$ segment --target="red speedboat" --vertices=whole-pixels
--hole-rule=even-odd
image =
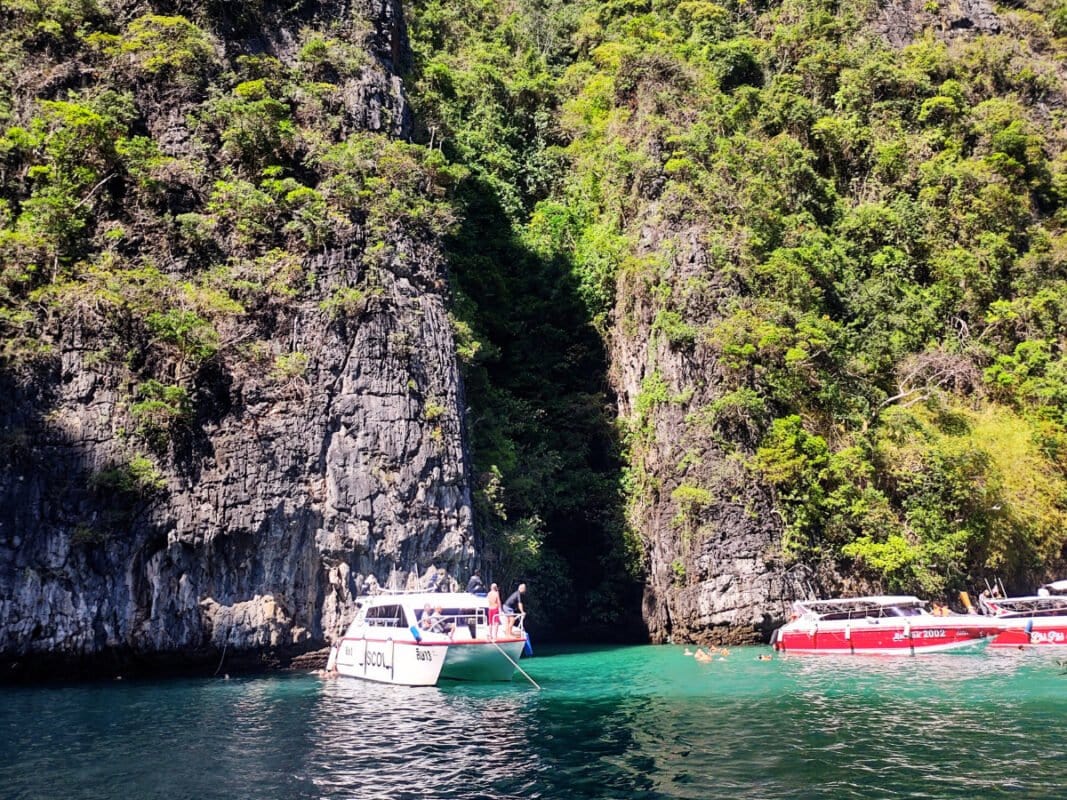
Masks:
[[[992,616],[1002,628],[990,645],[997,648],[1016,647],[1067,647],[1067,581],[1058,581],[1041,587],[1037,595],[1005,598],[981,596],[980,602],[986,613]]]
[[[990,619],[975,615],[957,615],[935,616],[926,609],[926,603],[913,596],[874,596],[828,600],[795,601],[793,620],[777,630],[772,637],[772,644],[776,650],[789,653],[830,654],[912,654],[982,647],[1003,628]]]

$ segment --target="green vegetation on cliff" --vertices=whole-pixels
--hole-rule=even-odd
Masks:
[[[447,165],[439,154],[388,135],[403,129],[384,103],[378,133],[351,126],[344,93],[384,72],[367,57],[374,33],[361,5],[346,15],[316,21],[306,9],[290,9],[308,22],[290,21],[297,50],[288,63],[256,52],[256,39],[282,18],[269,3],[235,17],[209,4],[193,4],[186,17],[157,15],[147,3],[120,11],[103,0],[4,1],[0,10],[0,265],[0,352],[7,370],[41,368],[59,352],[59,339],[84,332],[98,352],[85,363],[120,369],[126,388],[130,463],[149,454],[163,464],[177,442],[194,435],[199,412],[219,374],[256,371],[285,384],[307,366],[300,352],[277,352],[270,335],[298,299],[315,295],[314,275],[303,264],[308,255],[345,248],[361,257],[359,273],[322,302],[323,310],[339,323],[359,315],[375,292],[375,270],[391,261],[397,240],[435,243],[456,221],[447,193],[462,172]]]
[[[567,628],[578,624],[601,635],[633,635],[618,619],[637,623],[640,556],[626,540],[618,478],[621,465],[608,393],[606,353],[581,299],[569,254],[555,231],[542,229],[530,217],[535,204],[556,192],[566,167],[558,121],[559,81],[568,62],[576,7],[565,4],[417,1],[409,7],[409,27],[416,65],[409,86],[420,140],[470,169],[455,198],[462,221],[447,241],[455,295],[454,312],[469,404],[468,429],[475,470],[475,513],[498,577],[509,583],[523,576],[538,588],[538,606]]]
[[[702,510],[713,505],[714,487],[686,483],[687,465],[735,452],[752,482],[767,485],[784,522],[783,559],[868,575],[892,589],[938,592],[965,586],[993,572],[1023,582],[1063,566],[1067,507],[1067,373],[1063,364],[1065,273],[1064,4],[1039,0],[998,9],[1000,32],[954,30],[948,8],[934,2],[914,11],[868,3],[801,0],[762,4],[643,0],[596,3],[468,3],[413,2],[417,78],[413,85],[426,140],[471,168],[480,197],[493,196],[515,250],[485,247],[489,226],[473,225],[456,258],[463,313],[481,353],[472,401],[492,422],[474,435],[476,463],[489,471],[488,495],[513,499],[534,454],[515,447],[527,407],[504,403],[540,397],[542,380],[572,381],[575,370],[558,371],[560,354],[523,307],[530,303],[541,319],[566,320],[568,303],[582,301],[585,321],[615,346],[635,336],[658,340],[688,363],[691,384],[664,381],[653,358],[625,431],[629,502],[648,505],[666,487],[685,530],[698,532]],[[645,464],[657,406],[683,404],[710,385],[717,400],[690,410],[677,439],[698,442],[675,471]],[[545,264],[558,264],[566,299],[538,287]],[[542,490],[565,489],[572,474],[533,469]],[[683,274],[678,259],[696,253],[704,266]]]
[[[1062,0],[1028,0],[998,9],[1000,32],[953,28],[949,3],[879,5],[865,0],[787,0],[783,2],[410,0],[405,7],[414,60],[405,78],[416,119],[412,143],[385,104],[378,134],[346,125],[346,81],[367,81],[371,25],[357,12],[304,28],[304,6],[287,12],[297,51],[286,65],[249,44],[284,13],[268,3],[235,11],[214,3],[118,10],[102,0],[0,1],[0,332],[5,370],[28,368],[48,357],[67,320],[99,330],[109,344],[95,356],[123,366],[128,390],[130,486],[156,486],[155,466],[198,424],[205,386],[219,370],[256,369],[281,383],[298,379],[308,362],[301,352],[270,352],[256,334],[284,318],[289,302],[313,293],[303,260],[327,250],[368,243],[360,276],[319,301],[321,312],[342,325],[376,297],[375,267],[391,262],[398,225],[409,240],[446,246],[452,268],[454,329],[465,373],[478,521],[498,576],[552,585],[552,616],[606,622],[634,608],[653,505],[686,547],[701,536],[723,489],[708,476],[724,458],[754,492],[764,486],[781,518],[781,560],[863,575],[892,589],[943,592],[995,572],[1021,582],[1064,565],[1067,512],[1067,370],[1063,354],[1067,288],[1067,153],[1063,120],[1067,9]],[[618,422],[611,389],[626,394],[627,355],[643,357],[626,418]],[[684,455],[667,465],[652,452],[666,436],[683,443]],[[671,567],[679,585],[698,574],[681,551]],[[685,424],[665,432],[661,413],[683,408]]]

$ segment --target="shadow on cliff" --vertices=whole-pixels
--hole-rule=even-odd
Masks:
[[[209,547],[167,543],[174,524],[174,498],[160,482],[161,474],[148,479],[135,460],[123,460],[121,442],[99,440],[100,432],[84,425],[89,403],[81,407],[63,401],[58,388],[65,381],[57,359],[37,364],[34,370],[0,369],[0,597],[4,598],[0,619],[0,682],[57,680],[66,681],[119,675],[214,674],[224,663],[228,673],[316,662],[312,651],[322,643],[312,637],[295,644],[270,647],[226,633],[227,648],[220,649],[197,606],[182,606],[180,581],[192,581],[195,593],[228,606],[267,593],[296,622],[317,626],[322,600],[317,561],[306,558],[293,562],[287,549],[272,555],[261,546],[263,540],[284,534],[307,541],[322,527],[321,517],[308,509],[274,509],[254,534],[214,537]],[[284,591],[288,581],[303,590]]]
[[[640,620],[641,587],[633,578],[624,543],[624,517],[619,482],[623,470],[604,346],[580,297],[573,267],[564,256],[544,257],[525,245],[490,185],[472,179],[458,192],[463,208],[463,222],[447,243],[455,291],[453,313],[461,322],[458,346],[464,358],[468,433],[474,465],[476,526],[489,558],[488,573],[508,594],[521,579],[528,582],[529,625],[535,636],[558,639],[644,640],[647,634]],[[471,328],[469,340],[464,342],[463,323]]]

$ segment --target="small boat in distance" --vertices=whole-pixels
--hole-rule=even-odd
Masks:
[[[496,632],[488,626],[488,605],[486,597],[464,592],[445,593],[418,591],[380,594],[357,598],[358,612],[343,637],[332,649],[327,669],[345,676],[380,682],[414,686],[435,685],[441,679],[484,681],[508,681],[519,669],[517,662],[527,644],[522,614],[514,616],[511,636],[505,634],[506,623],[502,615]]]
[[[924,601],[912,596],[873,596],[825,600],[795,600],[793,619],[773,633],[771,643],[777,651],[788,653],[823,654],[916,654],[982,647],[1001,629],[989,619],[974,615],[952,614],[937,616],[929,612]]]
[[[1067,579],[1040,586],[1037,595],[1001,598],[982,595],[979,599],[983,611],[994,618],[1002,628],[990,645],[995,648],[1058,647],[1067,647]]]

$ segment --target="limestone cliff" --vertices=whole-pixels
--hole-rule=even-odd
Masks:
[[[761,280],[792,280],[782,263],[759,267],[774,278],[753,277],[749,264],[761,261],[758,227],[766,197],[754,203],[748,196],[759,179],[731,184],[737,163],[707,156],[718,148],[728,153],[733,120],[701,115],[698,68],[637,55],[614,75],[618,112],[627,123],[613,130],[646,171],[630,175],[616,189],[633,218],[626,229],[635,245],[633,255],[619,272],[610,332],[612,372],[620,417],[627,422],[632,478],[628,520],[644,541],[648,568],[643,613],[653,640],[749,643],[763,640],[786,619],[791,601],[812,592],[871,592],[885,588],[846,560],[812,555],[799,559],[786,552],[786,508],[758,466],[757,455],[772,417],[793,404],[788,396],[766,401],[779,333],[799,324],[787,316],[782,329],[759,329],[769,308],[754,301]],[[929,4],[889,2],[869,7],[854,36],[871,41],[871,47],[899,50],[928,33],[930,41],[957,43],[1000,33],[1001,24],[991,6],[983,2]],[[756,69],[736,76],[737,94],[752,98],[775,79]],[[843,429],[825,399],[807,412],[814,428]],[[812,182],[782,203],[779,214],[798,213],[820,191]],[[778,41],[796,9],[788,5],[760,31],[765,41]],[[782,140],[803,127],[776,120],[765,105],[759,123]],[[692,195],[701,158],[708,158],[713,178],[704,181],[719,194]],[[787,192],[791,179],[766,162],[770,185]],[[797,348],[797,363],[815,363],[826,354]],[[818,385],[817,379],[803,373],[794,385],[799,393]],[[718,75],[724,94],[736,86]],[[796,245],[799,236],[776,243],[783,248]],[[756,333],[736,335],[750,323]],[[758,159],[755,149],[737,157]],[[625,68],[626,92],[619,89]]]
[[[463,400],[446,300],[445,264],[435,236],[396,218],[374,227],[372,211],[344,222],[328,244],[296,255],[273,249],[255,260],[259,272],[246,275],[242,309],[219,318],[210,356],[191,366],[188,350],[168,354],[134,335],[120,336],[106,295],[84,293],[33,323],[41,354],[9,363],[0,376],[0,426],[4,456],[0,474],[0,656],[10,674],[35,670],[39,664],[214,663],[225,649],[229,658],[280,658],[323,647],[351,618],[354,597],[371,583],[404,585],[433,564],[465,577],[475,562],[462,417]],[[316,6],[296,20],[281,16],[239,21],[215,51],[224,64],[250,53],[291,65],[308,28],[334,32],[350,14],[356,31],[344,46],[364,46],[361,66],[343,80],[333,76],[339,133],[365,131],[402,138],[411,121],[398,75],[407,47],[400,4],[384,0],[348,10]],[[169,157],[188,151],[194,133],[188,112],[199,98],[187,91],[149,100],[147,87],[136,98],[145,126]],[[179,295],[194,277],[195,256],[152,248]],[[187,396],[183,406],[138,394],[131,385],[150,374],[170,379]],[[212,213],[195,199],[180,210]],[[266,284],[281,281],[285,290],[271,293]],[[122,210],[114,218],[133,228]]]
[[[636,282],[624,275],[617,292],[622,299],[613,336],[613,377],[617,390],[620,416],[631,421],[633,470],[638,477],[630,510],[631,524],[642,532],[647,545],[648,570],[643,613],[653,641],[690,641],[741,644],[764,640],[785,615],[789,600],[804,592],[802,582],[785,569],[781,556],[781,526],[768,492],[745,464],[753,451],[756,433],[745,421],[713,414],[714,404],[725,393],[715,353],[699,341],[673,341],[656,328],[657,308],[664,300],[662,291],[656,300]],[[714,273],[699,228],[674,231],[650,224],[642,231],[641,242],[646,254],[668,249],[675,255],[662,271],[664,284],[674,287],[669,303],[692,326],[712,325],[720,314],[718,303],[737,293],[729,278]]]

